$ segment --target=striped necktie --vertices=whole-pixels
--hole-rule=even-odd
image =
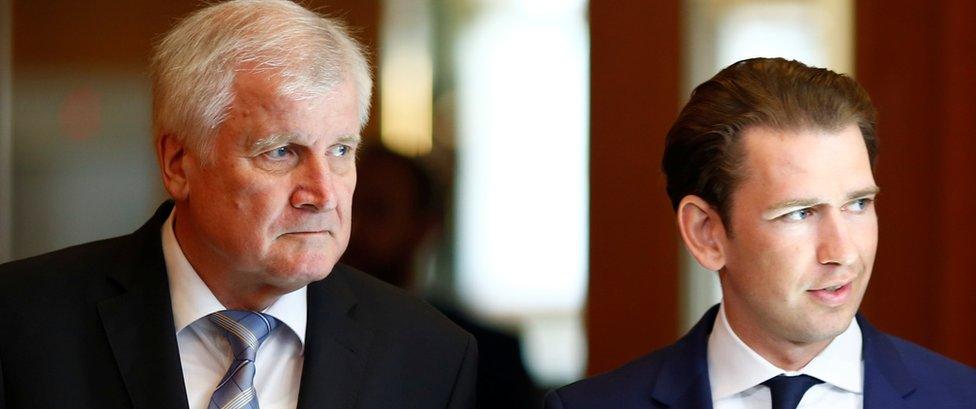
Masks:
[[[224,310],[209,315],[209,319],[224,331],[233,351],[233,360],[227,372],[218,385],[210,401],[208,409],[259,409],[257,396],[253,386],[253,380],[255,372],[255,359],[257,351],[262,342],[278,326],[278,321],[269,315],[251,311],[233,310]]]

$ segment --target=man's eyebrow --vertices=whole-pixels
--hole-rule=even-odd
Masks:
[[[280,134],[273,134],[266,137],[260,138],[254,141],[247,146],[247,152],[251,155],[255,155],[269,150],[273,148],[286,145],[292,143],[297,140],[301,139],[298,135],[285,133]],[[352,145],[358,145],[361,141],[361,136],[357,134],[342,135],[337,139],[337,143]]]
[[[861,189],[848,194],[847,200],[860,198],[877,195],[880,191],[880,188],[877,186],[873,186],[867,188]]]
[[[764,214],[768,214],[776,211],[782,209],[797,207],[812,207],[824,203],[825,201],[821,199],[815,198],[803,198],[799,199],[792,199],[777,203],[767,208]]]
[[[337,143],[352,145],[360,145],[362,137],[358,134],[349,134],[341,136],[337,139]]]
[[[292,134],[273,134],[266,137],[260,138],[250,143],[247,148],[247,152],[252,155],[264,152],[278,146],[285,145],[296,139],[296,136]]]
[[[773,215],[782,209],[795,208],[800,208],[813,207],[824,203],[827,201],[816,198],[802,198],[800,199],[792,199],[777,203],[771,206],[765,211],[762,213],[768,216]],[[852,192],[847,195],[847,200],[856,199],[875,195],[880,192],[880,188],[876,186],[871,186],[871,187],[860,189]]]

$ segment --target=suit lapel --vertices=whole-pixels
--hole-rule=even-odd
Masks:
[[[107,337],[134,408],[187,408],[187,401],[172,314],[168,283],[161,247],[160,228],[173,206],[168,202],[160,208],[149,222],[130,236],[129,248],[120,249],[124,255],[109,273],[109,277],[121,290],[121,295],[98,302],[98,309]]]
[[[859,314],[856,318],[862,333],[864,362],[864,409],[880,409],[908,407],[906,399],[916,388],[916,380],[911,376],[897,351],[888,339]]]
[[[670,359],[663,365],[652,392],[653,399],[669,408],[712,408],[707,363],[707,340],[718,311],[718,305],[709,310],[690,332],[674,345],[675,350]],[[857,319],[862,332],[865,367],[864,409],[909,408],[906,398],[916,390],[916,380],[911,376],[897,351],[888,339],[859,314]]]
[[[366,370],[367,353],[373,333],[354,320],[353,313],[357,304],[357,299],[345,281],[346,267],[338,265],[326,279],[309,285],[308,316],[303,369],[298,404],[299,409],[324,408],[346,409],[353,408],[358,398]]]
[[[686,335],[673,346],[674,350],[667,362],[663,364],[652,391],[652,398],[669,408],[680,409],[712,409],[712,404],[707,363],[707,341],[719,309],[717,305],[709,310],[690,332]]]

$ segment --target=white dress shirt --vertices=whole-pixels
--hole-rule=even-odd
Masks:
[[[175,327],[186,389],[190,409],[206,409],[214,391],[232,362],[232,350],[222,331],[206,317],[211,313],[227,309],[217,299],[188,262],[176,238],[172,227],[173,217],[172,212],[162,228],[163,252],[168,275]],[[256,370],[254,384],[260,407],[264,409],[296,409],[303,363],[303,352],[307,313],[307,287],[299,290],[283,295],[263,312],[279,320],[280,324],[264,341],[257,352],[255,362]]]
[[[860,328],[855,320],[818,355],[799,371],[787,371],[776,367],[746,345],[734,332],[728,323],[723,304],[719,312],[708,340],[707,361],[714,409],[769,409],[771,405],[771,396],[769,388],[760,384],[768,379],[783,374],[790,376],[805,374],[825,381],[810,388],[799,403],[798,409],[859,409],[863,407],[863,377],[862,338]]]

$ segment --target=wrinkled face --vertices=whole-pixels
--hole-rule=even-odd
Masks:
[[[180,226],[189,226],[187,231],[178,231],[182,246],[185,237],[197,244],[210,266],[234,276],[243,283],[265,285],[290,291],[326,277],[345,249],[350,235],[351,202],[356,181],[355,154],[359,141],[358,101],[351,83],[338,85],[325,95],[301,101],[278,96],[274,85],[263,76],[241,72],[235,83],[236,96],[228,117],[219,129],[210,163],[190,152],[186,174],[188,193],[186,200],[177,202],[177,218],[186,218]]]
[[[722,239],[726,258],[721,273],[724,300],[730,323],[749,338],[803,344],[829,341],[846,329],[857,310],[869,281],[877,244],[877,219],[874,207],[874,198],[877,192],[866,148],[858,128],[852,125],[839,132],[807,131],[774,131],[762,128],[746,129],[742,140],[745,157],[741,182],[733,193],[733,202],[730,214],[732,235]]]

